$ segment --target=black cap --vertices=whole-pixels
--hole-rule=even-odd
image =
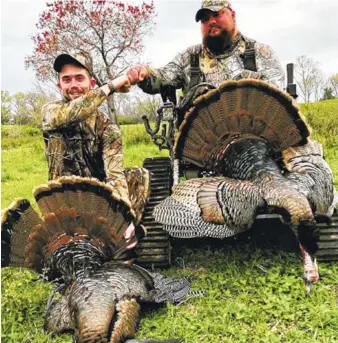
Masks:
[[[72,55],[65,53],[58,55],[54,62],[54,70],[59,73],[64,65],[69,64],[79,66],[84,68],[88,71],[91,76],[92,74],[92,63],[89,54],[81,53],[77,53]]]

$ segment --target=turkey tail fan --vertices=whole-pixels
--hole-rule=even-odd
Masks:
[[[81,216],[84,213],[93,213],[107,219],[107,224],[109,227],[113,227],[115,232],[121,235],[123,234],[128,225],[127,223],[132,221],[135,217],[135,213],[130,204],[126,199],[122,199],[116,189],[109,185],[101,182],[94,178],[85,178],[72,176],[71,178],[67,177],[62,177],[59,180],[66,191],[69,201],[67,205],[73,208],[72,201],[73,198],[75,203],[78,203],[77,207]],[[84,212],[80,212],[81,208]]]
[[[205,237],[223,238],[232,236],[249,229],[253,223],[255,216],[257,210],[265,206],[265,202],[261,196],[258,188],[253,185],[251,181],[241,181],[223,177],[214,178],[194,179],[183,182],[174,187],[172,195],[156,206],[153,212],[154,219],[164,225],[164,230],[168,231],[170,235],[180,238]]]
[[[38,186],[33,189],[33,194],[36,201],[41,214],[45,214],[50,213],[55,211],[59,208],[64,204],[63,199],[64,198],[58,199],[60,197],[53,196],[53,193],[51,189],[48,184],[44,184]],[[55,202],[60,200],[60,204]]]
[[[89,254],[90,259],[94,253],[101,263],[111,258],[116,250],[125,243],[125,239],[121,236],[115,233],[113,229],[107,226],[107,219],[93,214],[84,215],[86,214],[79,215],[79,213],[75,208],[63,207],[54,213],[50,213],[43,216],[43,223],[36,226],[36,230],[30,234],[26,251],[25,265],[41,273],[42,269],[59,249],[66,249],[69,247],[78,253],[83,249],[87,252],[82,255]],[[49,278],[53,275],[54,270],[51,270]]]
[[[244,136],[255,136],[268,141],[276,152],[304,141],[310,134],[309,129],[306,124],[295,101],[290,95],[263,81],[250,79],[245,79],[238,81],[227,81],[223,83],[216,89],[210,91],[196,99],[192,108],[187,112],[176,137],[174,149],[177,157],[206,169],[213,169],[214,165],[223,155],[225,148],[235,137]]]
[[[43,215],[56,211],[64,206],[71,208],[76,208],[80,216],[90,214],[94,214],[98,217],[107,218],[107,227],[113,227],[116,233],[122,235],[130,222],[135,218],[135,212],[131,207],[130,203],[121,198],[114,189],[114,188],[93,178],[86,178],[74,176],[67,176],[59,178],[55,181],[50,181],[48,184],[39,186],[34,189],[34,195],[38,205]]]
[[[1,267],[12,266],[23,266],[25,259],[25,249],[28,243],[29,236],[35,229],[37,226],[43,223],[36,211],[32,207],[27,199],[17,198],[12,202],[8,208],[3,210],[2,214],[1,229]]]
[[[40,272],[48,263],[53,264],[57,263],[56,251],[68,251],[63,254],[64,258],[73,254],[78,254],[81,249],[86,251],[83,256],[94,254],[101,263],[114,256],[114,252],[124,247],[127,243],[124,234],[128,226],[135,219],[135,211],[115,193],[113,188],[95,179],[75,177],[63,177],[55,181],[34,188],[34,195],[42,214],[42,218],[34,211],[27,200],[21,198],[14,201],[8,209],[3,212],[2,221],[2,245],[4,249],[2,253],[4,265],[10,264],[15,265],[24,265]],[[50,275],[54,275],[55,265],[52,265]],[[48,262],[51,258],[56,262]]]
[[[306,144],[289,147],[282,152],[284,165],[289,172],[285,176],[290,180],[296,181],[302,193],[306,195],[312,206],[316,215],[320,215],[322,214],[332,216],[335,204],[335,190],[333,176],[332,172],[328,164],[323,157],[323,149],[321,144],[314,140],[309,140]]]

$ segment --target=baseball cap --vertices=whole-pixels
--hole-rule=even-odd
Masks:
[[[201,8],[197,11],[195,18],[196,22],[197,22],[203,18],[205,10],[210,10],[214,12],[217,12],[223,8],[232,8],[231,5],[230,1],[226,0],[203,0]]]
[[[64,65],[69,64],[71,64],[79,66],[85,68],[89,73],[91,75],[93,74],[92,67],[92,60],[89,54],[85,52],[77,52],[79,53],[70,54],[64,53],[57,56],[54,62],[54,70],[59,73]]]

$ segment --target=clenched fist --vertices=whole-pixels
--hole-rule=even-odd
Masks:
[[[150,76],[150,71],[148,67],[142,65],[138,65],[129,69],[127,73],[128,78],[131,85],[134,85],[141,81],[143,81],[145,78]]]

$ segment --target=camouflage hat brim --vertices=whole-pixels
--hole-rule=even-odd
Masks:
[[[54,64],[53,66],[55,71],[59,73],[64,65],[69,64],[80,66],[84,68],[91,74],[87,67],[79,61],[70,55],[68,54],[61,54],[55,59]]]
[[[225,6],[213,6],[206,8],[202,8],[197,11],[195,18],[196,22],[200,21],[205,15],[206,12],[209,11],[217,12],[221,10]]]

